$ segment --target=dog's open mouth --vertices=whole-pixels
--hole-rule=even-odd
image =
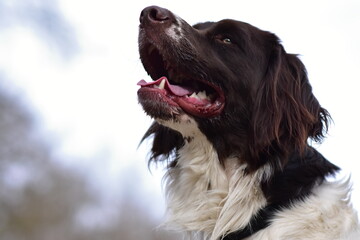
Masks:
[[[221,88],[209,82],[200,79],[195,76],[188,76],[180,72],[167,61],[164,59],[159,50],[152,46],[147,47],[146,56],[142,56],[144,66],[154,81],[149,82],[142,80],[137,83],[141,87],[138,92],[139,98],[147,98],[145,99],[139,99],[143,101],[160,101],[163,103],[156,106],[164,108],[165,106],[181,108],[185,112],[191,115],[199,117],[213,117],[219,115],[222,111],[225,104],[225,100],[223,92]]]

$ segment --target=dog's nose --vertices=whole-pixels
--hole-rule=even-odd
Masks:
[[[155,24],[164,23],[169,21],[172,17],[173,16],[169,10],[155,6],[151,6],[146,8],[141,12],[140,19],[140,23],[143,24],[148,24],[146,23]]]

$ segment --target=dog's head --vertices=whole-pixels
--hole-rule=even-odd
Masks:
[[[138,83],[141,87],[138,92],[138,98],[146,113],[156,120],[145,135],[144,138],[154,134],[152,160],[168,158],[172,153],[182,147],[184,143],[194,137],[194,126],[204,134],[217,151],[220,161],[235,156],[248,164],[250,170],[254,170],[268,162],[281,166],[285,164],[287,155],[293,152],[301,152],[306,148],[309,137],[317,141],[322,139],[324,133],[327,129],[329,114],[319,104],[313,93],[307,77],[306,69],[296,55],[287,54],[276,35],[257,28],[246,23],[232,20],[224,20],[217,22],[206,22],[192,26],[166,9],[153,6],[143,9],[140,18],[139,49],[140,57],[145,69],[154,81],[148,83],[143,80]]]

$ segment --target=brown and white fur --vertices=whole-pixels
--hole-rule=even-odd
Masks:
[[[153,6],[143,9],[140,18],[139,49],[142,63],[154,82],[141,81],[138,97],[146,113],[156,120],[143,138],[153,137],[153,143],[151,161],[167,161],[168,169],[165,177],[167,204],[167,225],[173,229],[189,233],[194,238],[210,240],[231,239],[264,240],[300,240],[359,239],[357,216],[350,203],[350,180],[328,180],[340,170],[308,144],[309,138],[319,142],[327,129],[330,116],[314,97],[303,66],[297,56],[286,53],[275,35],[239,21],[229,20],[202,23],[192,26],[166,9]]]

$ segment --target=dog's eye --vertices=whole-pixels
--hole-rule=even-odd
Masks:
[[[224,38],[223,37],[222,42],[226,44],[231,44],[232,42],[230,38]]]
[[[213,38],[218,42],[224,44],[231,45],[229,44],[233,44],[232,40],[230,40],[232,39],[226,36],[222,35],[218,34],[220,35],[217,35]]]

